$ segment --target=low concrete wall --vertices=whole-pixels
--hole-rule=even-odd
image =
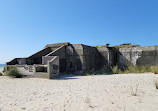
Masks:
[[[7,70],[11,68],[16,67],[19,71],[21,74],[26,75],[33,75],[35,72],[35,66],[33,65],[7,65],[6,68]]]
[[[41,65],[8,65],[6,66],[8,70],[9,69],[15,67],[16,67],[21,74],[32,77],[39,78],[44,78],[49,79],[50,77],[48,73],[44,72],[36,72],[36,67]]]
[[[48,70],[49,78],[51,79],[58,78],[60,76],[59,73],[60,70],[58,69],[60,69],[59,64],[59,57],[57,56],[53,58],[48,64]]]

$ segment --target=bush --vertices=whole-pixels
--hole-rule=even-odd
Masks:
[[[3,71],[4,74],[6,72],[6,68],[4,66]]]
[[[3,75],[0,71],[0,76],[2,76]]]
[[[119,69],[116,65],[115,67],[110,68],[112,69],[112,73],[117,74],[121,71]]]
[[[13,67],[14,68],[10,68],[7,72],[7,76],[9,76],[15,78],[20,78],[24,75],[20,74],[20,73],[17,68]]]

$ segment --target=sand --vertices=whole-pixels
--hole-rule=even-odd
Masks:
[[[23,111],[21,110],[30,111],[158,111],[158,91],[154,85],[154,80],[157,79],[158,81],[158,75],[150,74],[121,74],[117,75],[109,75],[87,76],[75,76],[63,77],[58,80],[51,80],[35,78],[31,78],[13,79],[4,76],[0,78],[0,111]],[[135,92],[137,85],[138,89],[135,97],[134,94]]]

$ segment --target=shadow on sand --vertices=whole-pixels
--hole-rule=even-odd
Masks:
[[[80,79],[77,77],[82,76],[84,75],[76,75],[70,74],[68,75],[62,75],[57,79],[55,80],[65,80],[76,79]],[[116,74],[106,74],[104,75],[108,75],[111,76]],[[98,76],[96,75],[88,75],[91,76]],[[97,75],[101,75],[103,74],[99,74]]]
[[[79,75],[74,75],[70,74],[68,75],[62,75],[56,80],[66,80],[75,79],[79,79],[78,76]]]

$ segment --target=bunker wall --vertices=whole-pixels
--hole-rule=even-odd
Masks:
[[[52,56],[59,56],[60,72],[65,72],[66,70],[66,46],[63,46],[59,48],[53,52],[52,52],[46,56],[49,56],[47,57]]]
[[[119,54],[118,60],[119,58],[119,63],[122,65],[126,65],[130,64],[137,65],[145,66],[146,65],[158,65],[158,46],[147,46],[145,47],[137,47],[123,48],[119,48],[120,56]]]
[[[42,56],[44,56],[51,52],[52,51],[51,48],[47,47],[49,48],[46,48],[36,53],[29,57],[28,56],[27,62],[29,65],[38,64],[42,64]]]

